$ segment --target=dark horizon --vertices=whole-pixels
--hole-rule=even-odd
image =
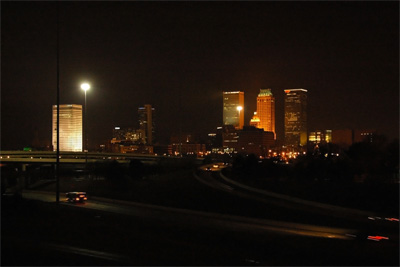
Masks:
[[[182,132],[205,134],[212,132],[222,124],[222,91],[245,91],[245,126],[256,110],[256,97],[261,88],[271,88],[276,100],[276,130],[278,139],[283,138],[283,89],[303,88],[308,90],[308,131],[330,129],[374,129],[391,139],[399,137],[399,2],[60,2],[60,104],[84,104],[84,94],[79,87],[81,82],[88,81],[92,87],[87,96],[88,130],[89,139],[98,144],[111,139],[113,126],[136,126],[138,118],[137,108],[149,103],[157,110],[156,135],[163,143],[182,126]],[[19,149],[31,145],[36,135],[43,142],[51,143],[51,109],[56,100],[56,2],[2,2],[2,18],[1,150]]]

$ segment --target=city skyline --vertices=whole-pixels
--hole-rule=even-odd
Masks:
[[[260,88],[271,88],[276,99],[276,138],[282,138],[284,132],[283,101],[285,88],[307,88],[311,93],[308,101],[309,129],[374,129],[392,139],[398,137],[399,115],[398,69],[399,47],[398,2],[392,2],[229,2],[173,2],[169,3],[121,2],[60,2],[60,102],[83,104],[84,96],[79,87],[82,81],[90,82],[92,88],[88,95],[88,136],[95,136],[97,145],[110,138],[112,126],[129,125],[139,105],[150,102],[157,110],[157,131],[163,134],[156,139],[165,141],[181,127],[183,132],[210,133],[221,124],[221,91],[244,91],[247,99],[242,114],[247,125],[256,109],[255,100]],[[35,135],[42,142],[51,142],[51,116],[48,108],[56,103],[56,2],[2,2],[2,69],[1,104],[1,149],[19,149],[31,145]]]

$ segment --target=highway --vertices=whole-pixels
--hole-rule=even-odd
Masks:
[[[367,240],[369,236],[382,236],[390,238],[394,242],[399,242],[399,218],[394,218],[389,214],[379,214],[369,211],[343,207],[305,200],[294,197],[263,190],[244,185],[230,179],[222,174],[221,170],[227,167],[222,164],[209,164],[201,167],[201,171],[194,174],[195,178],[200,182],[212,188],[246,199],[254,200],[263,204],[265,208],[271,211],[271,217],[278,218],[283,218],[284,222],[291,221],[297,221],[309,225],[329,226],[333,229],[346,227],[347,231],[346,236],[354,239]]]
[[[327,227],[271,220],[244,217],[240,216],[226,215],[215,213],[190,210],[146,204],[125,201],[104,199],[104,198],[93,197],[91,200],[83,204],[72,204],[64,200],[59,205],[72,205],[78,208],[89,209],[115,213],[166,222],[180,222],[189,225],[195,224],[203,226],[223,226],[223,228],[238,231],[253,231],[266,232],[271,231],[291,235],[308,236],[324,238],[349,239],[353,239],[356,230],[350,229]],[[49,202],[55,202],[55,196],[46,192],[24,191],[23,197],[29,199],[34,199]],[[60,194],[60,199],[63,199],[64,194]]]
[[[21,231],[14,228],[1,239],[6,244],[5,251],[10,250],[34,251],[30,257],[43,259],[42,251],[59,254],[60,258],[48,259],[48,265],[63,263],[73,258],[71,265],[82,265],[76,262],[84,263],[83,265],[397,265],[399,253],[398,222],[386,220],[373,214],[366,216],[362,213],[357,213],[352,216],[338,216],[339,210],[332,216],[321,211],[326,211],[328,207],[304,208],[305,204],[294,201],[283,201],[276,197],[267,195],[262,192],[256,193],[223,179],[215,168],[210,171],[201,170],[194,173],[192,179],[212,190],[228,193],[239,199],[255,201],[260,203],[260,208],[268,211],[266,217],[256,217],[210,211],[204,211],[87,196],[89,200],[83,204],[72,204],[65,201],[65,192],[60,195],[62,201],[56,209],[55,197],[54,193],[25,190],[21,193],[24,199],[39,201],[48,207],[49,211],[58,210],[58,216],[63,216],[65,212],[74,216],[72,226],[63,220],[45,216],[45,223],[38,218],[37,229],[42,234],[40,247],[33,242],[36,234],[27,230]],[[88,226],[78,227],[81,218]],[[9,225],[24,224],[17,219]],[[54,231],[54,223],[59,224],[60,230]],[[15,260],[21,266],[27,262]],[[371,237],[383,236],[384,238],[367,239]]]

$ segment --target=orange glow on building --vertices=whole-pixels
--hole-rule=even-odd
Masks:
[[[273,95],[272,94],[271,89],[260,89],[260,92],[257,97],[257,115],[260,121],[259,124],[260,125],[256,128],[261,128],[265,131],[272,132],[274,133],[274,139],[276,139],[275,124],[275,99]]]
[[[257,128],[261,128],[259,127],[260,125],[260,120],[258,116],[257,117],[257,112],[254,112],[254,114],[251,120],[250,121],[250,126],[253,126]]]

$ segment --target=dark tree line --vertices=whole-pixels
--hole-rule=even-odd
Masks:
[[[376,139],[374,143],[365,142],[355,143],[337,156],[336,150],[332,145],[328,145],[320,147],[318,153],[310,152],[305,155],[300,156],[290,164],[282,164],[278,158],[265,159],[261,161],[253,154],[246,156],[238,154],[233,160],[232,167],[232,173],[236,176],[242,179],[275,179],[282,178],[295,179],[298,181],[311,182],[318,182],[351,183],[355,181],[359,181],[370,184],[393,182],[398,177],[399,171],[399,141],[395,140],[389,143],[382,137]]]
[[[145,164],[141,161],[137,159],[131,159],[128,164],[122,164],[115,160],[103,162],[96,162],[89,165],[89,172],[93,177],[95,179],[99,177],[104,177],[106,181],[110,182],[112,184],[122,188],[126,188],[130,180],[140,180],[152,175],[157,175],[178,170],[194,168],[195,164],[193,159],[187,158],[178,159],[174,158],[175,159],[160,159],[156,164]]]

